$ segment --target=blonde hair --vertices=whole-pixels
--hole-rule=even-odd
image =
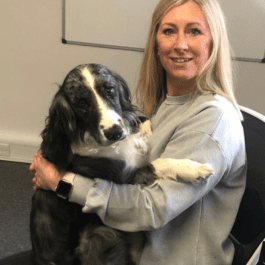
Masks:
[[[234,95],[231,59],[231,52],[226,27],[224,15],[217,0],[193,0],[199,3],[205,15],[211,31],[213,42],[213,46],[210,58],[209,58],[202,71],[198,76],[196,80],[197,85],[196,92],[199,91],[204,94],[221,94],[230,100],[237,109],[238,109],[237,103]],[[174,5],[178,5],[189,1],[191,0],[161,0],[154,11],[150,28],[147,42],[143,57],[138,84],[136,90],[137,101],[142,112],[149,118],[153,116],[166,97],[166,73],[161,64],[160,60],[157,55],[157,50],[156,35],[162,19],[167,10]]]

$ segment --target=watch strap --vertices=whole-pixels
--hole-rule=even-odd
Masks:
[[[74,180],[76,176],[76,174],[75,173],[67,172],[63,178],[62,180],[69,183],[73,185]]]

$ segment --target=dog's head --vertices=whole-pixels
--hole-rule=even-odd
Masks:
[[[49,139],[49,154],[45,153],[47,157],[53,151],[58,157],[59,150],[54,151],[53,149],[61,148],[63,152],[69,154],[71,144],[78,141],[90,142],[102,146],[108,146],[118,141],[125,139],[130,133],[132,125],[137,125],[138,121],[135,112],[136,107],[131,104],[130,92],[126,83],[122,77],[101,65],[95,64],[79,65],[71,71],[66,77],[60,89],[55,96],[50,111],[46,127],[42,134],[44,140],[41,149],[47,149],[47,139]],[[54,155],[49,159],[54,161]]]

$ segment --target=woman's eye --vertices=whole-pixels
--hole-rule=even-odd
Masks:
[[[162,32],[166,35],[170,35],[169,36],[173,34],[174,33],[173,29],[166,29]]]
[[[201,31],[199,29],[195,28],[193,29],[191,29],[191,34],[194,36],[200,35],[201,33]]]

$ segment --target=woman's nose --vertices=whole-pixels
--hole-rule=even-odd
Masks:
[[[182,52],[186,50],[188,50],[188,45],[186,37],[187,36],[183,33],[179,33],[181,34],[177,34],[174,46],[174,49],[178,51],[182,51]]]

